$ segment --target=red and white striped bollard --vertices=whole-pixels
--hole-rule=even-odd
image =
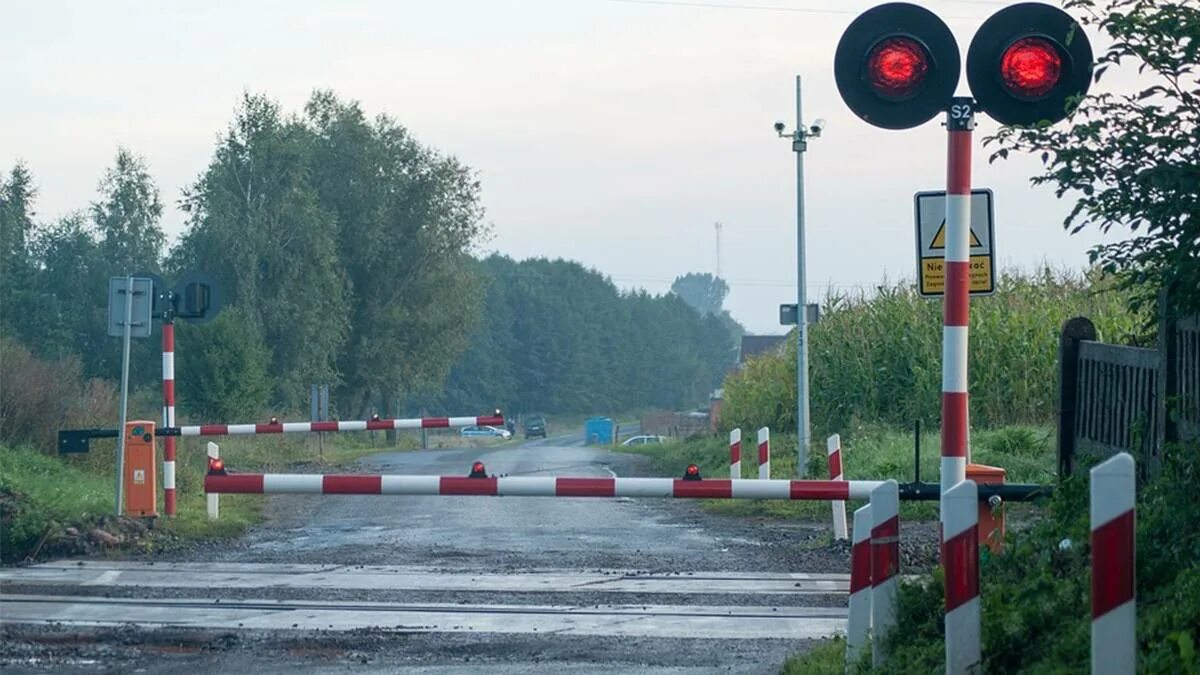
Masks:
[[[769,428],[763,427],[757,431],[758,451],[758,477],[761,481],[770,479],[770,447]]]
[[[1136,668],[1135,515],[1136,482],[1135,463],[1131,454],[1121,452],[1090,471],[1090,509],[1092,577],[1091,672],[1095,675],[1121,675],[1134,673]]]
[[[871,561],[871,531],[873,524],[870,504],[857,509],[854,513],[853,526],[853,543],[851,551],[851,570],[848,605],[846,661],[848,667],[857,662],[866,646],[870,636],[872,604]]]
[[[945,580],[944,588],[945,608],[945,654],[947,675],[956,675],[977,673],[981,670],[979,574],[978,489],[974,481],[967,480],[959,483],[942,496],[943,518],[943,541],[941,549]]]
[[[730,462],[730,479],[741,479],[741,432],[740,428],[736,428],[730,431],[729,438]]]
[[[834,434],[827,438],[827,455],[830,480],[844,480],[840,434]],[[848,539],[846,506],[844,501],[833,501],[832,506],[834,541]]]
[[[175,427],[174,323],[167,321],[162,326],[163,345],[162,350],[163,408],[163,427]],[[176,438],[172,436],[165,436],[163,442],[163,473],[164,507],[165,514],[170,517],[176,515],[176,487],[175,482]]]
[[[882,666],[887,657],[886,642],[896,625],[896,606],[900,560],[899,533],[899,504],[898,483],[894,480],[888,480],[871,491],[870,498],[872,527],[871,532],[871,595],[873,635],[872,644],[873,663],[877,667]]]

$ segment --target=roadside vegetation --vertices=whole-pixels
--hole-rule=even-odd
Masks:
[[[1195,167],[1200,166],[1200,71],[1195,38],[1200,12],[1194,3],[1123,0],[1073,0],[1064,4],[1110,42],[1097,58],[1096,80],[1109,71],[1136,74],[1139,90],[1120,95],[1101,91],[1084,97],[1066,124],[1003,128],[990,140],[993,162],[1018,152],[1040,155],[1045,170],[1030,180],[1036,185],[1047,185],[1074,203],[1064,225],[1073,232],[1089,229],[1126,232],[1091,249],[1090,258],[1120,290],[1130,308],[1088,313],[1108,342],[1133,343],[1138,333],[1153,334],[1152,322],[1200,313],[1200,220],[1195,216],[1200,190]],[[1091,576],[1087,465],[1056,486],[1054,497],[1023,532],[1010,532],[1003,556],[983,556],[979,567],[982,608],[982,672],[1077,673],[1089,663]],[[1138,671],[1146,673],[1200,673],[1200,500],[1195,487],[1200,478],[1200,442],[1194,439],[1164,447],[1162,472],[1141,477],[1137,507],[1136,571]],[[898,629],[891,639],[891,659],[879,673],[939,673],[944,667],[943,579],[937,571],[932,577],[900,586]],[[833,641],[785,664],[785,673],[843,673],[839,658],[845,643]],[[999,386],[996,409],[979,401],[981,412],[1026,410],[1021,388]],[[972,362],[973,418],[982,381],[990,376],[988,367]],[[1141,320],[1126,339],[1119,330],[1131,317]],[[971,325],[974,353],[988,346]],[[1033,367],[1010,376],[1043,377],[1045,372]],[[851,672],[873,670],[865,664],[852,664]],[[983,312],[989,302],[972,303]],[[1044,404],[1032,410],[1053,410]]]

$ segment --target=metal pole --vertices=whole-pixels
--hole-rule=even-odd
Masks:
[[[133,293],[133,280],[132,276],[127,276],[125,288],[125,307],[123,329],[123,353],[120,398],[118,441],[116,464],[116,491],[115,512],[118,517],[122,515],[124,498],[123,485],[124,460],[126,444],[126,432],[130,352]]]
[[[807,129],[803,123],[801,77],[796,75],[796,128],[793,146],[796,156],[797,236],[797,422],[798,445],[796,475],[803,478],[807,472],[807,459],[811,436],[809,413],[807,316],[805,249],[804,172],[804,153],[806,149]]]
[[[162,353],[163,399],[163,417],[164,427],[175,427],[175,404],[174,327],[169,298],[163,311],[163,349]],[[176,485],[175,481],[176,441],[175,436],[166,436],[163,440],[163,480],[165,515],[173,518],[176,514]]]
[[[946,218],[946,245],[944,253],[945,292],[944,297],[943,344],[942,421],[940,483],[942,494],[966,479],[966,465],[969,459],[968,376],[968,340],[970,273],[970,222],[972,133],[974,126],[973,99],[955,96],[951,102],[946,119],[948,134]]]

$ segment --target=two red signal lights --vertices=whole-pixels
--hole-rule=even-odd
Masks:
[[[835,79],[845,103],[861,118],[877,127],[903,129],[921,125],[949,107],[961,72],[959,49],[948,27],[934,13],[910,3],[896,2],[873,7],[856,18],[842,35],[835,57]],[[1093,57],[1089,43],[1078,22],[1060,9],[1038,3],[1022,3],[1002,9],[985,21],[971,42],[967,58],[968,81],[979,108],[1003,124],[1026,125],[1062,120],[1068,113],[1071,102],[1085,94],[1091,82]]]

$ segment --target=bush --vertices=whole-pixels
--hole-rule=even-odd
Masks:
[[[45,451],[55,451],[57,430],[64,428],[92,426],[110,418],[117,407],[117,395],[111,384],[97,379],[83,379],[81,361],[76,356],[53,361],[40,359],[22,345],[6,337],[0,337],[0,442],[15,445],[28,444]]]
[[[234,307],[226,310],[211,323],[200,328],[183,325],[178,326],[180,343],[187,346],[177,359],[177,379],[187,383],[186,395],[180,397],[180,411],[207,419],[234,421],[251,417],[266,409],[273,388],[267,370],[272,357],[254,320],[242,308]]]

